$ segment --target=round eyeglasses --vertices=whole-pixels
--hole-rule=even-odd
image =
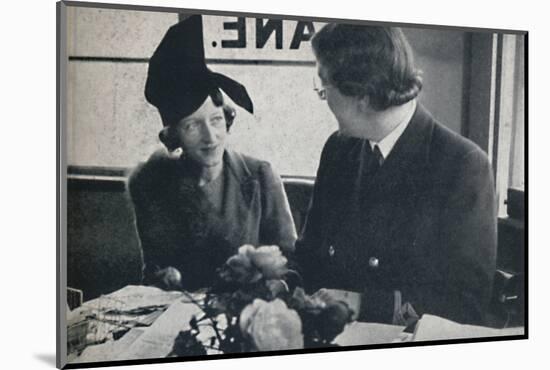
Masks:
[[[313,78],[313,89],[317,94],[320,100],[326,100],[326,88],[327,87],[323,86],[321,82],[319,82],[318,78],[314,77]]]

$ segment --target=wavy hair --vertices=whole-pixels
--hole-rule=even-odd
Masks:
[[[172,112],[164,110],[164,111],[159,110],[164,127],[159,133],[159,139],[169,151],[173,151],[181,146],[178,134],[174,131],[177,124],[183,117],[176,116]],[[215,89],[209,96],[211,97],[213,104],[217,107],[222,107],[226,124],[227,132],[233,124],[236,115],[236,111],[234,107],[224,102],[224,98],[219,89]]]
[[[327,71],[328,82],[337,88],[343,95],[361,97],[368,96],[373,109],[380,111],[393,106],[399,106],[415,98],[419,93],[422,87],[421,72],[415,68],[412,50],[401,28],[342,24],[328,24],[315,34],[312,40],[312,45],[316,58]]]

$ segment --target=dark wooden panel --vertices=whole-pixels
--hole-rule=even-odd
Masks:
[[[524,191],[517,189],[508,189],[507,206],[507,212],[509,217],[520,220],[524,220],[525,216],[525,209],[524,205],[525,201]]]
[[[93,188],[94,181],[88,181],[84,187],[69,188],[67,202],[67,285],[84,291],[84,301],[112,291],[129,284],[139,283],[141,265],[139,244],[134,226],[133,210],[125,192],[119,188],[105,188],[105,184],[99,180]]]
[[[523,221],[510,218],[500,218],[498,224],[498,247],[497,266],[498,268],[509,272],[518,273],[524,273],[525,255],[525,233]]]

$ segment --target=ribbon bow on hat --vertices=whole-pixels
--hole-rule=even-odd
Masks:
[[[236,81],[222,74],[213,72],[206,66],[204,53],[202,19],[201,15],[194,15],[169,28],[159,45],[150,59],[145,90],[145,96],[148,102],[157,107],[162,114],[168,115],[178,120],[191,114],[199,108],[209,95],[219,89],[223,90],[235,103],[253,114],[253,104],[244,86]],[[172,122],[164,122],[165,125]]]

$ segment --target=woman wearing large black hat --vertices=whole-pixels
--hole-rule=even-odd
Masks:
[[[150,59],[145,92],[146,99],[158,109],[164,126],[159,135],[167,150],[155,152],[146,163],[137,167],[129,178],[129,190],[135,209],[136,223],[143,253],[143,282],[167,288],[178,286],[191,290],[208,286],[213,283],[216,269],[243,244],[262,245],[278,245],[285,254],[293,252],[296,233],[288,202],[280,179],[268,163],[241,154],[224,147],[227,134],[237,113],[225,100],[222,91],[241,107],[252,113],[253,106],[244,86],[226,76],[210,71],[205,64],[203,43],[202,20],[200,16],[192,16],[170,28]]]

